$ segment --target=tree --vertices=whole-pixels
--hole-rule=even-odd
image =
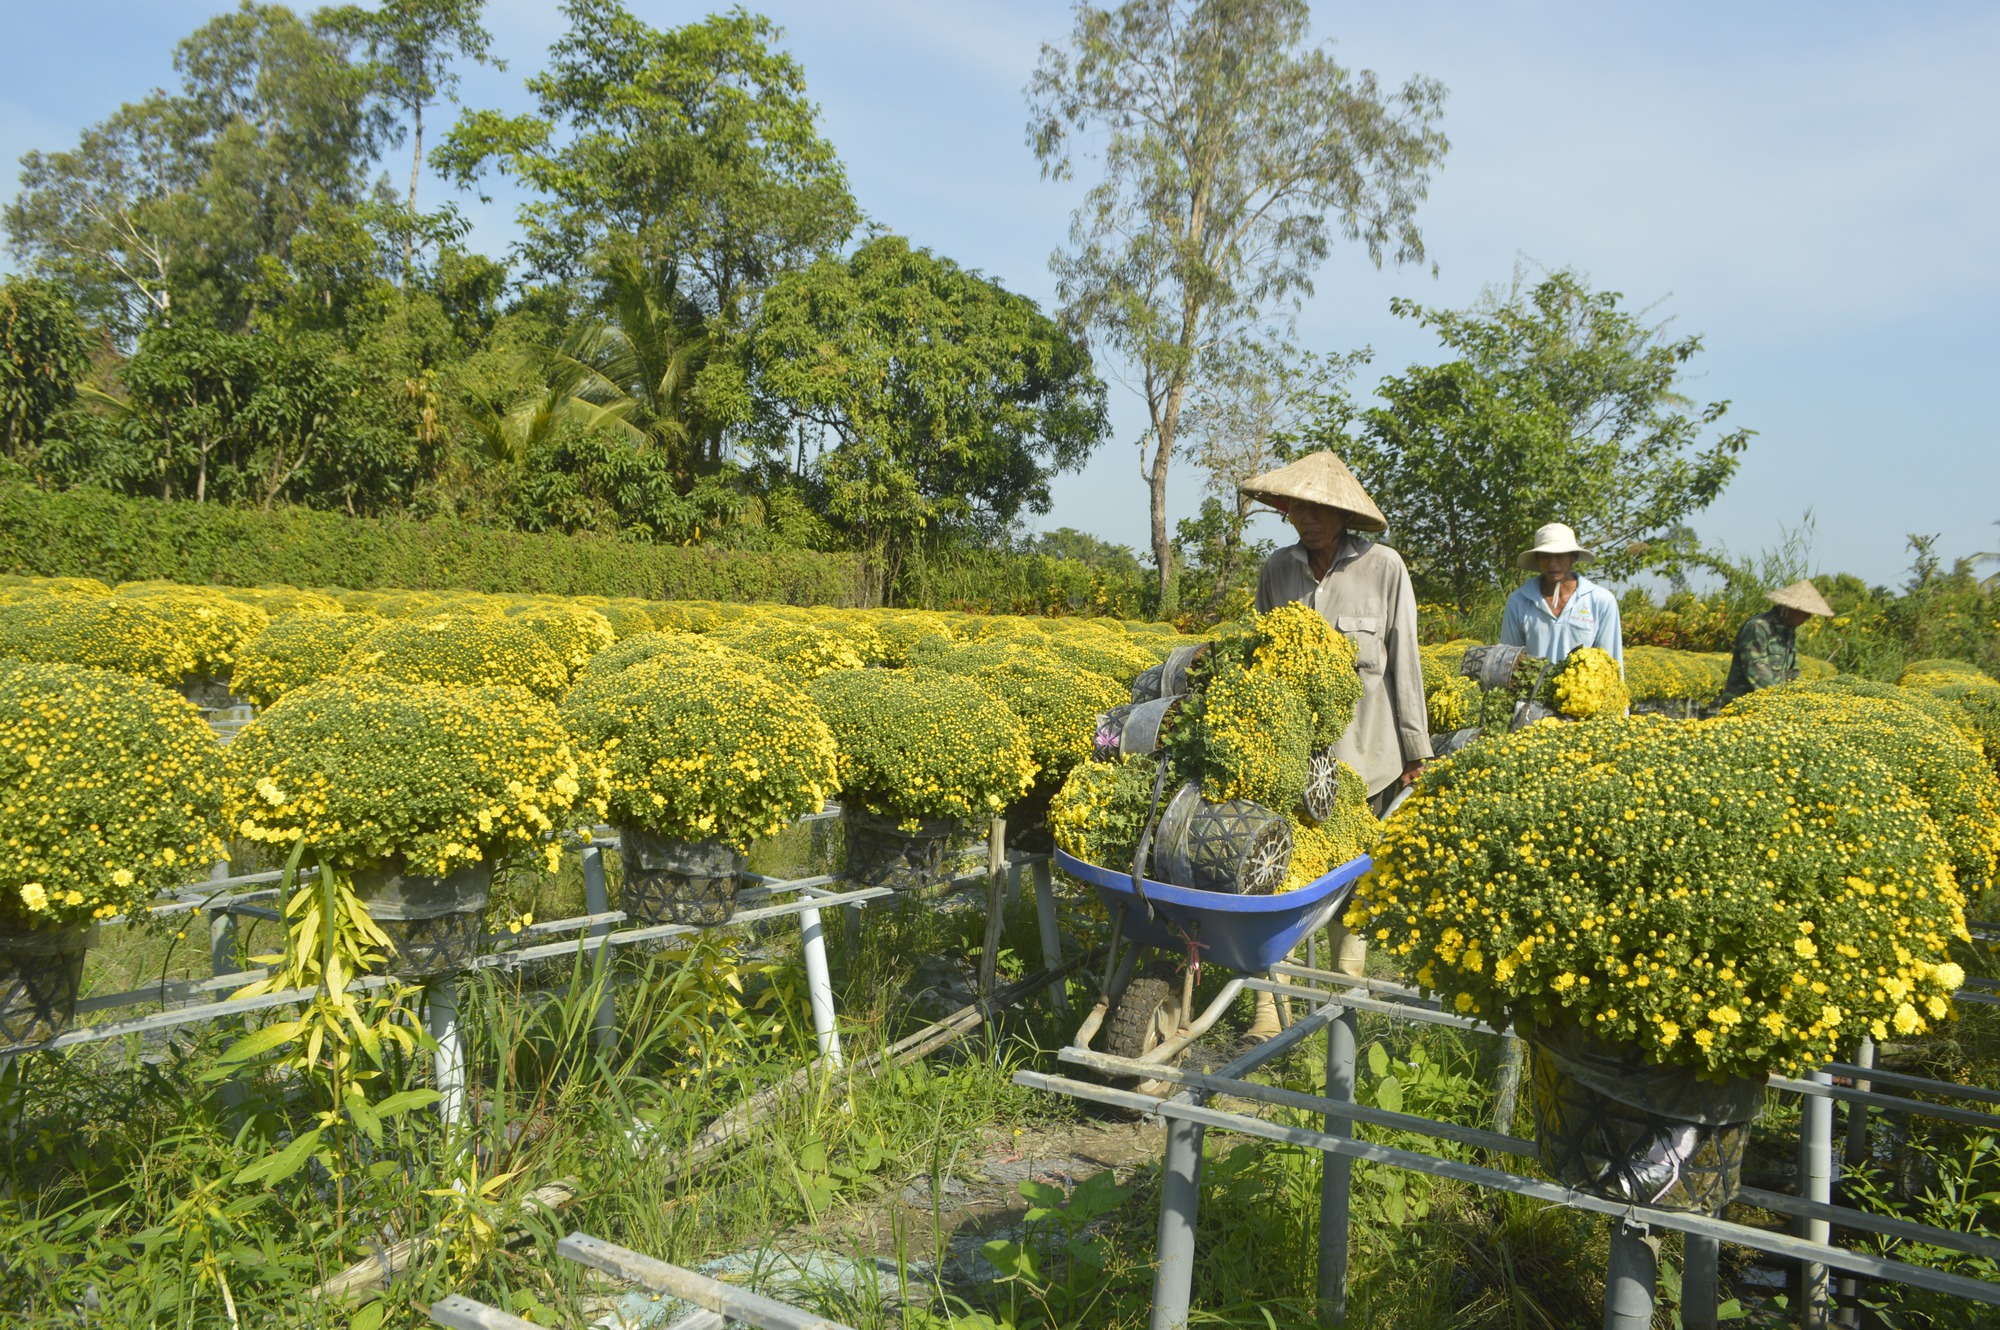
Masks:
[[[1449,594],[1462,609],[1513,577],[1513,557],[1543,522],[1564,521],[1598,554],[1599,566],[1615,576],[1676,552],[1680,544],[1663,539],[1718,496],[1735,471],[1752,432],[1740,429],[1702,438],[1727,412],[1726,400],[1694,408],[1679,386],[1686,365],[1701,348],[1700,336],[1672,338],[1622,308],[1618,292],[1592,292],[1581,277],[1567,270],[1466,311],[1436,311],[1399,298],[1391,310],[1429,327],[1456,359],[1386,377],[1376,390],[1385,405],[1357,413],[1343,394],[1328,394],[1305,441],[1340,451],[1390,518],[1393,538],[1419,582]]]
[[[538,277],[584,277],[612,239],[633,249],[645,265],[682,264],[693,279],[681,287],[724,326],[735,322],[748,292],[788,266],[830,251],[846,239],[859,217],[834,150],[820,135],[798,62],[771,47],[781,33],[767,20],[738,10],[668,31],[651,30],[613,0],[568,0],[569,32],[552,47],[550,67],[527,82],[540,113],[510,117],[491,111],[467,111],[434,155],[441,168],[468,185],[489,169],[516,177],[542,197],[522,207],[523,249]]]
[[[1182,453],[1206,472],[1206,492],[1199,515],[1176,524],[1176,558],[1189,565],[1192,584],[1181,597],[1183,607],[1207,621],[1233,617],[1251,602],[1256,575],[1270,542],[1245,543],[1244,534],[1255,503],[1239,489],[1241,483],[1293,459],[1298,432],[1316,402],[1350,380],[1356,368],[1371,358],[1366,350],[1335,357],[1296,356],[1289,347],[1267,342],[1232,349],[1225,363],[1210,367],[1180,420],[1179,443]]]
[[[1066,320],[1100,334],[1136,370],[1149,415],[1140,464],[1150,490],[1152,542],[1165,612],[1174,605],[1174,559],[1167,523],[1167,482],[1183,405],[1199,363],[1236,345],[1283,305],[1312,293],[1311,274],[1336,235],[1363,243],[1372,260],[1421,261],[1425,248],[1413,215],[1448,144],[1437,126],[1445,90],[1435,81],[1417,77],[1386,97],[1372,73],[1343,70],[1326,49],[1304,47],[1310,16],[1306,0],[1130,0],[1110,10],[1080,0],[1069,49],[1045,45],[1032,83],[1029,137],[1047,178],[1069,178],[1074,134],[1104,132],[1104,173],[1072,220],[1072,248],[1053,257]]]
[[[361,199],[366,170],[390,125],[385,113],[370,106],[370,78],[346,59],[345,42],[318,17],[304,21],[282,7],[245,3],[239,11],[211,20],[178,45],[174,59],[182,89],[129,104],[83,134],[75,150],[22,157],[21,190],[3,213],[12,253],[39,274],[66,284],[87,317],[129,340],[147,323],[191,314],[219,327],[246,328],[256,309],[251,294],[266,260],[289,262],[291,240],[327,202],[349,208]]]
[[[817,428],[836,441],[818,463],[830,514],[866,550],[879,589],[892,588],[906,557],[923,542],[934,548],[970,528],[1010,524],[1021,511],[1047,512],[1051,475],[1080,465],[1105,431],[1104,390],[1080,344],[1023,297],[893,235],[866,242],[848,261],[830,257],[779,279],[764,295],[748,353],[766,405],[766,436],[776,449],[786,448],[794,427]]]
[[[406,209],[416,216],[419,179],[424,150],[424,111],[440,98],[453,99],[460,79],[450,65],[455,56],[505,70],[505,61],[490,54],[491,35],[480,23],[485,0],[383,0],[378,10],[343,5],[326,16],[329,26],[360,43],[367,54],[380,94],[401,107],[409,115],[412,151]],[[403,236],[403,282],[413,262],[416,232],[412,229]]]
[[[55,415],[75,400],[78,385],[90,371],[93,342],[61,288],[50,282],[27,278],[12,278],[0,284],[0,454],[17,461],[39,448]]]

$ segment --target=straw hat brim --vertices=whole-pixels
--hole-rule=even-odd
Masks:
[[[1776,605],[1800,611],[1814,616],[1830,618],[1834,616],[1834,611],[1810,579],[1806,579],[1767,594],[1767,599]]]
[[[1537,556],[1544,553],[1571,553],[1577,556],[1576,562],[1580,564],[1591,561],[1594,557],[1593,552],[1579,544],[1567,549],[1537,547],[1522,551],[1517,557],[1517,567],[1523,571],[1540,572]]]
[[[1319,451],[1276,470],[1240,483],[1239,491],[1287,513],[1291,502],[1304,501],[1335,509],[1347,514],[1349,529],[1377,533],[1387,530],[1387,520],[1347,465],[1331,451]]]

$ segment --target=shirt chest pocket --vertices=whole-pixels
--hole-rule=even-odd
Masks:
[[[1340,615],[1336,617],[1334,625],[1355,647],[1357,654],[1357,668],[1362,675],[1373,677],[1382,675],[1385,669],[1386,651],[1384,640],[1384,621],[1381,617]]]

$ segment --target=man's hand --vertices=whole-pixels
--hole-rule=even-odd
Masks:
[[[1412,760],[1407,762],[1401,776],[1401,783],[1405,785],[1412,784],[1421,772],[1424,764],[1422,760]]]

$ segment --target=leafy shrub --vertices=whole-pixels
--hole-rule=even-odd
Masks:
[[[231,674],[230,692],[258,706],[268,706],[290,690],[337,676],[348,653],[382,626],[375,617],[363,615],[294,614],[276,621],[240,649]]]
[[[0,921],[13,928],[85,921],[134,911],[204,869],[223,849],[216,833],[223,802],[221,749],[194,706],[161,686],[105,671],[64,664],[0,662],[0,824],[7,832],[0,854]]]
[[[867,662],[853,635],[835,627],[791,622],[781,618],[760,616],[711,630],[707,635],[712,641],[781,666],[789,677],[802,685],[831,672],[859,669]]]
[[[302,838],[311,851],[339,868],[368,867],[403,855],[414,872],[440,875],[510,853],[541,852],[553,870],[560,849],[550,835],[578,803],[580,769],[573,745],[553,708],[520,687],[446,688],[363,675],[314,684],[292,691],[243,729],[226,751],[229,826],[245,839],[288,846]]]
[[[911,821],[925,817],[967,818],[993,815],[1028,791],[1037,772],[1027,735],[1008,709],[974,682],[934,673],[864,669],[833,672],[814,680],[810,692],[836,741],[842,797],[872,812]]]
[[[197,655],[181,632],[178,609],[170,603],[110,596],[66,595],[23,600],[0,606],[0,655],[47,663],[65,663],[111,670],[174,687],[197,672]]]
[[[1839,736],[1839,743],[1859,745],[1892,770],[1897,780],[1924,802],[1951,852],[1954,869],[1963,884],[1990,881],[2000,863],[2000,784],[1975,742],[1955,727],[1951,707],[1891,685],[1846,679],[1821,683],[1800,682],[1751,692],[1731,703],[1723,715],[1775,716],[1802,728],[1822,727]]]
[[[1346,923],[1370,932],[1456,1010],[1535,1029],[1577,1027],[1607,1042],[1635,1044],[1655,1060],[1725,1076],[1791,1072],[1837,1057],[1860,1033],[1916,1035],[1943,1018],[1962,975],[1947,957],[1952,938],[1966,938],[1962,901],[1947,847],[1922,801],[1865,748],[1778,709],[1706,721],[1610,718],[1583,725],[1542,724],[1471,748],[1424,775],[1417,793],[1387,825],[1374,870],[1359,886]]]
[[[443,615],[434,618],[393,622],[382,625],[350,650],[339,666],[339,675],[372,674],[403,682],[458,686],[515,685],[551,702],[563,695],[569,683],[569,670],[539,634],[524,624],[496,617]]]
[[[575,690],[562,708],[563,720],[597,767],[592,786],[614,822],[684,841],[720,840],[744,851],[754,839],[774,834],[802,815],[819,811],[836,781],[834,740],[809,698],[762,675],[730,668],[714,653],[662,654],[599,678],[599,686]]]
[[[115,595],[169,608],[179,635],[195,658],[194,674],[204,678],[228,679],[238,648],[268,627],[271,618],[263,608],[240,601],[211,588],[182,586],[171,583],[150,582],[123,585],[115,589]]]
[[[511,622],[531,630],[553,651],[572,678],[599,652],[617,640],[617,634],[606,616],[594,609],[575,604],[543,603],[522,606],[508,612]]]

